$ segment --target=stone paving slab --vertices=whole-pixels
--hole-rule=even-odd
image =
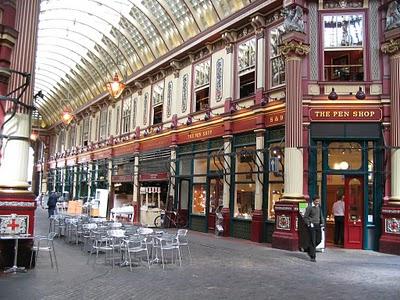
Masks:
[[[337,248],[327,249],[325,253],[317,253],[317,263],[309,262],[307,254],[274,249],[267,245],[238,239],[217,237],[213,235],[189,231],[189,238],[193,260],[191,264],[185,256],[182,267],[168,264],[163,272],[161,265],[153,265],[149,271],[145,264],[134,268],[132,273],[128,268],[112,267],[104,264],[103,255],[94,265],[93,260],[87,265],[87,255],[80,250],[80,246],[65,243],[62,239],[56,241],[56,248],[60,271],[51,268],[49,259],[44,254],[40,256],[36,268],[25,274],[0,275],[0,299],[226,299],[400,299],[400,257],[369,251],[350,250]],[[45,210],[38,209],[36,233],[45,233],[49,229]]]

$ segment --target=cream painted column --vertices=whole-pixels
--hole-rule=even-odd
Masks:
[[[231,216],[230,207],[230,202],[231,180],[232,171],[231,167],[232,163],[231,157],[232,147],[232,135],[223,135],[224,143],[224,156],[223,158],[225,175],[224,173],[223,192],[223,207],[221,212],[223,217],[223,230],[224,228],[223,235],[226,236],[230,236],[230,214]]]
[[[78,167],[79,166],[75,165],[73,167],[73,184],[72,199],[76,199],[77,198],[77,194],[76,192],[78,176],[77,177]]]
[[[91,192],[93,188],[92,186],[93,182],[93,178],[92,177],[94,176],[93,167],[93,162],[89,162],[87,170],[88,174],[87,178],[89,179],[88,186],[88,190],[87,199],[89,199],[91,195]]]
[[[134,158],[133,175],[133,202],[138,202],[139,188],[139,156],[137,153]]]
[[[223,208],[228,208],[229,210],[230,202],[230,192],[231,184],[230,186],[231,179],[230,181],[231,175],[231,167],[232,163],[231,159],[232,145],[232,135],[222,137],[224,138],[224,159],[223,157],[224,165],[224,169],[226,173],[224,176],[223,189]]]
[[[400,38],[392,40],[382,45],[381,49],[383,53],[391,55],[390,56],[391,96],[391,144],[392,148],[391,153],[391,196],[389,200],[389,204],[393,204],[400,205]]]
[[[171,148],[171,158],[170,167],[170,191],[169,195],[173,197],[174,197],[175,193],[175,187],[176,181],[175,177],[176,173],[176,159],[177,155],[176,150],[177,145],[172,145]]]
[[[256,137],[256,149],[257,153],[256,158],[256,162],[258,166],[261,170],[264,163],[264,157],[263,152],[260,151],[264,149],[264,142],[265,138],[264,137],[265,129],[257,129],[256,131],[255,129]],[[260,211],[262,211],[263,193],[263,173],[256,175],[257,177],[255,181],[255,210]]]
[[[296,39],[297,35],[304,35],[299,33],[294,33],[295,37],[288,33],[289,40],[286,40],[285,44],[280,47],[281,52],[285,57],[286,94],[285,136],[285,148],[284,155],[285,159],[284,170],[284,190],[283,199],[289,200],[294,199],[300,200],[304,199],[303,192],[303,122],[302,91],[302,59],[309,51],[309,46]]]
[[[31,127],[29,114],[17,113],[10,121],[5,124],[3,134],[10,137],[8,140],[4,139],[3,140],[0,171],[0,187],[19,188],[26,189],[30,186],[27,182],[28,174],[28,166],[29,140]],[[6,114],[5,119],[6,120],[10,119],[11,114]]]

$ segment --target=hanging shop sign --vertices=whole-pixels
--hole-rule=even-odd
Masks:
[[[378,122],[382,120],[382,112],[381,108],[358,108],[350,107],[352,108],[340,107],[334,108],[311,108],[309,113],[311,121],[322,122]]]

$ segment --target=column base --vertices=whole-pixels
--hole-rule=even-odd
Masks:
[[[11,234],[15,233],[28,234],[34,235],[34,224],[36,204],[35,200],[35,196],[32,192],[25,190],[21,190],[9,188],[2,188],[0,191],[0,215],[2,216],[0,222],[10,222],[11,214],[16,214],[16,220],[15,222],[18,226],[14,228],[6,226],[7,230],[11,232],[4,232]],[[3,239],[0,243],[0,268],[11,266],[13,265],[14,249],[14,240],[9,241]],[[32,244],[32,240],[19,240],[18,259],[18,265],[28,268],[29,266]]]
[[[252,218],[251,231],[251,241],[261,243],[262,241],[263,232],[264,224],[264,218],[263,211],[261,210],[254,210]]]
[[[389,204],[382,207],[382,232],[379,243],[379,252],[391,254],[400,255],[400,203],[395,203],[398,205],[394,205],[389,202]]]
[[[272,236],[272,247],[291,251],[298,251],[299,249],[298,217],[301,217],[299,213],[299,208],[298,206],[300,202],[304,202],[304,199],[299,198],[296,202],[294,199],[288,200],[282,200],[276,203],[274,208],[275,210],[275,228],[274,232]]]
[[[223,217],[223,230],[224,228],[223,235],[225,237],[229,237],[230,235],[230,209],[228,208],[222,208],[221,212]]]

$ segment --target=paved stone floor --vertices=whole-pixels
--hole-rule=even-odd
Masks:
[[[60,269],[58,273],[51,268],[49,258],[42,253],[38,260],[37,267],[24,274],[0,274],[0,299],[243,299],[400,299],[400,257],[369,251],[346,250],[337,248],[328,249],[317,256],[317,263],[310,262],[306,254],[273,249],[267,244],[258,244],[238,239],[222,238],[209,234],[189,232],[193,261],[184,260],[183,266],[169,265],[163,271],[160,265],[153,265],[150,270],[143,266],[135,267],[131,273],[128,268],[112,268],[108,265],[104,265],[104,259],[99,258],[96,263],[87,263],[87,256],[81,251],[79,246],[65,243],[62,239],[56,241],[56,250]],[[37,212],[36,233],[46,233],[48,229],[46,211],[39,208]]]

